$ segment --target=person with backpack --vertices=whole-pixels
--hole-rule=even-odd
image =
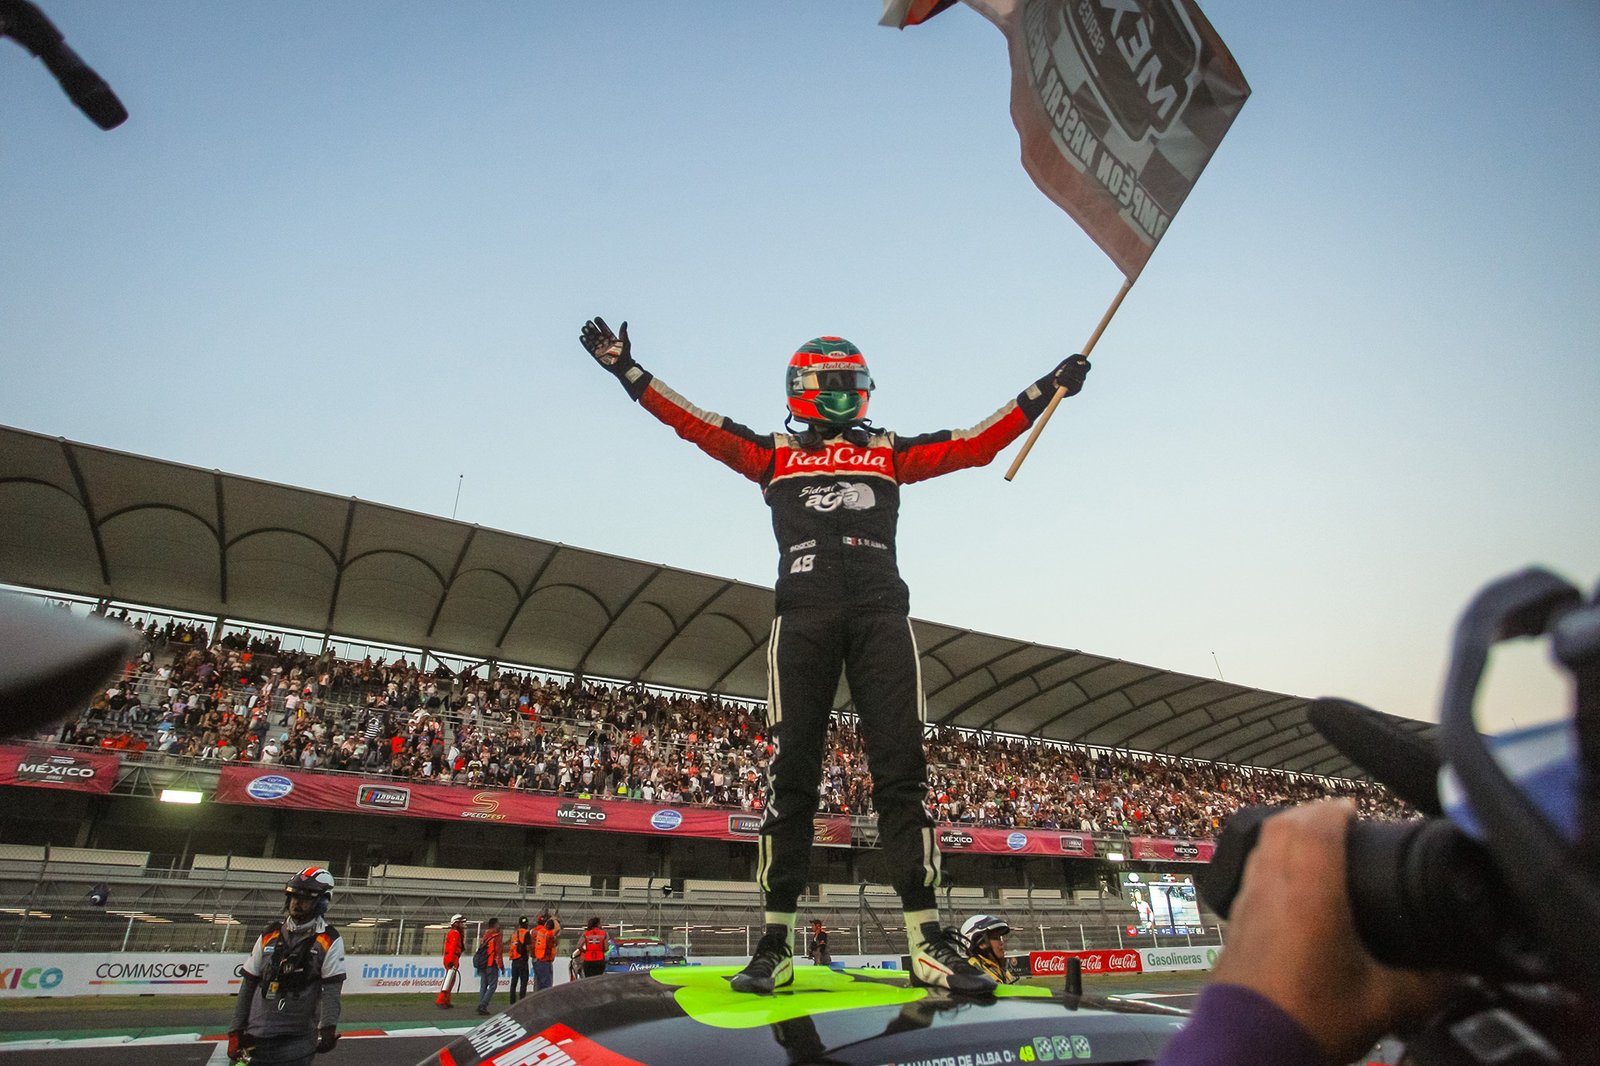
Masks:
[[[609,937],[601,926],[601,919],[595,915],[589,921],[580,938],[580,944],[582,963],[582,977],[587,978],[605,974],[606,957],[610,944]]]
[[[234,1062],[248,1054],[251,1062],[265,1066],[309,1066],[316,1054],[331,1051],[338,1040],[337,1024],[341,1013],[341,993],[346,974],[345,945],[338,931],[325,920],[335,880],[326,869],[311,866],[292,877],[285,886],[286,916],[269,924],[256,940],[243,966],[241,986],[228,1036],[227,1055]]]
[[[536,991],[553,987],[553,966],[556,955],[561,923],[552,915],[541,913],[536,920],[532,941],[532,967]]]
[[[489,1005],[498,986],[503,960],[502,935],[500,931],[498,918],[490,918],[485,924],[483,934],[473,958],[474,966],[480,980],[480,991],[477,1013],[481,1015],[489,1015]]]
[[[529,927],[529,920],[527,916],[520,916],[516,930],[512,931],[507,948],[507,957],[510,962],[509,1002],[514,1004],[527,993],[529,970],[533,947],[534,933]]]
[[[444,976],[436,998],[436,1006],[442,1009],[452,1009],[451,994],[459,984],[460,958],[464,950],[464,915],[457,913],[452,915],[446,934],[442,958]]]

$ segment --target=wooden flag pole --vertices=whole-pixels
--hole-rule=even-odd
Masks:
[[[1064,389],[1058,387],[1048,405],[1036,421],[1029,436],[1005,475],[1007,482],[1013,480],[1021,465],[1056,408],[1066,394]],[[1089,356],[1133,285],[1135,278],[1126,278],[1119,291],[1105,312],[1094,331],[1082,349],[1081,354]]]

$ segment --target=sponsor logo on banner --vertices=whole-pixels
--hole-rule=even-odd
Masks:
[[[1060,847],[1063,852],[1074,853],[1083,853],[1085,850],[1085,842],[1083,838],[1075,836],[1068,836],[1064,835],[1060,837]]]
[[[108,962],[99,964],[95,969],[90,985],[115,984],[206,984],[209,962],[172,962],[140,961],[136,962]]]
[[[58,967],[9,967],[0,966],[0,992],[19,990],[29,991],[54,989],[64,981],[64,972]]]
[[[938,843],[940,848],[954,850],[964,849],[972,847],[974,843],[974,838],[971,834],[961,830],[949,829],[942,829],[939,834]]]
[[[566,802],[558,806],[555,816],[558,823],[583,826],[596,825],[604,822],[608,816],[604,810],[594,804]]]
[[[1194,948],[1182,948],[1180,949],[1140,949],[1144,971],[1172,971],[1209,969],[1212,965],[1216,954],[1214,949]]]
[[[359,807],[373,808],[387,810],[405,810],[409,808],[410,790],[402,787],[364,784],[359,786],[356,802]]]
[[[466,819],[485,821],[502,821],[507,819],[507,815],[499,813],[500,802],[494,793],[478,792],[471,799],[472,809],[461,811],[459,817]]]
[[[290,779],[281,775],[265,775],[253,779],[246,786],[245,791],[251,797],[262,802],[272,802],[286,797],[293,791],[294,785]]]
[[[650,825],[658,831],[669,832],[680,827],[683,822],[683,814],[677,810],[670,808],[655,811],[650,818]]]
[[[1120,949],[1116,950],[1060,951],[1038,951],[1029,953],[1030,968],[1034,975],[1062,975],[1066,973],[1068,959],[1075,957],[1080,960],[1082,972],[1086,974],[1121,973],[1142,973],[1143,965],[1140,953],[1137,949]]]
[[[737,814],[728,816],[728,833],[743,836],[758,836],[762,822],[762,816],[757,815]]]
[[[1015,851],[1020,851],[1026,849],[1028,842],[1028,838],[1026,833],[1018,831],[1013,831],[1006,838],[1006,845],[1008,849]]]
[[[18,783],[41,783],[58,784],[89,780],[96,777],[97,772],[89,762],[70,755],[47,754],[30,750],[16,765],[16,779]]]

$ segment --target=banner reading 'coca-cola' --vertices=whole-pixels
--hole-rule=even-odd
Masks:
[[[100,793],[109,793],[114,785],[120,764],[120,756],[95,752],[70,752],[59,749],[0,745],[0,785],[18,785]]]
[[[755,841],[763,818],[760,814],[720,808],[674,807],[623,799],[561,797],[497,789],[478,789],[405,781],[380,781],[347,775],[311,773],[257,766],[223,766],[214,800],[223,803],[490,823],[590,829],[620,832]],[[846,816],[817,817],[815,843],[819,846],[850,847],[850,822]]]
[[[1036,976],[1060,976],[1066,973],[1068,959],[1074,957],[1081,961],[1082,971],[1085,975],[1112,973],[1138,973],[1143,971],[1143,962],[1139,950],[1131,949],[1074,951],[1033,951],[1028,954],[1031,973]]]
[[[989,854],[1020,854],[1091,858],[1095,856],[1094,842],[1090,834],[1049,830],[1028,830],[984,828],[942,823],[938,828],[938,845],[941,851]]]
[[[1175,840],[1158,838],[1133,838],[1129,841],[1131,858],[1135,860],[1149,860],[1210,863],[1215,849],[1214,841]]]

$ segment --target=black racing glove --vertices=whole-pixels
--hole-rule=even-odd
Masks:
[[[620,329],[620,336],[612,331],[604,319],[597,316],[584,324],[580,334],[580,340],[584,347],[601,366],[620,378],[629,369],[637,365],[632,358],[627,323],[623,322]]]
[[[318,1030],[317,1041],[315,1049],[316,1053],[326,1053],[333,1049],[339,1038],[336,1026],[324,1026]]]
[[[1070,397],[1081,391],[1091,366],[1090,362],[1084,355],[1075,354],[1062,361],[1051,374],[1054,387],[1065,390],[1065,395]]]

